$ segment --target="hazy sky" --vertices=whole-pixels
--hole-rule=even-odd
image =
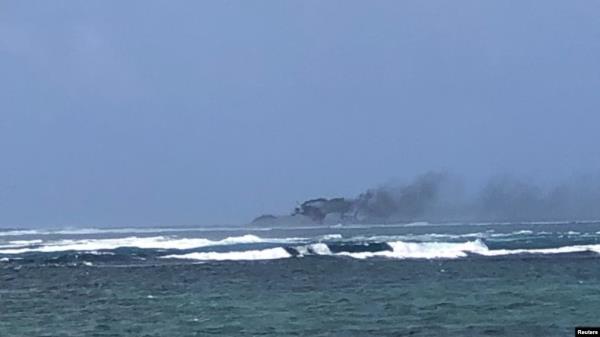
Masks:
[[[494,174],[507,172],[546,181],[600,169],[600,1],[506,1],[348,1],[0,1],[0,226],[199,225],[241,223],[263,213],[290,211],[297,201],[316,196],[354,195],[366,188],[394,179],[408,179],[427,170],[447,170],[475,181]]]

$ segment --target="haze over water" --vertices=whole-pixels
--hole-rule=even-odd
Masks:
[[[575,327],[600,325],[600,158],[598,125],[600,102],[600,2],[582,1],[301,1],[74,1],[32,2],[0,0],[0,336],[121,336],[125,337],[220,336],[572,336]]]
[[[0,15],[0,223],[2,227],[226,225],[246,223],[259,214],[289,212],[298,202],[320,196],[355,196],[369,188],[392,182],[406,183],[428,170],[457,174],[474,190],[496,175],[509,174],[545,187],[585,174],[597,175],[600,164],[597,134],[600,78],[598,4],[590,1],[549,1],[538,1],[380,2],[366,6],[358,1],[259,2],[182,1],[166,5],[159,2],[82,2],[63,1],[33,5],[18,1],[2,1]]]

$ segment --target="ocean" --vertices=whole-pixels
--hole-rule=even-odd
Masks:
[[[165,336],[574,336],[575,326],[600,326],[600,222],[520,223],[352,225],[267,228],[234,227],[188,228],[11,229],[0,230],[0,336]]]

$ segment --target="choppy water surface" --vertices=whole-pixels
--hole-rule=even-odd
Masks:
[[[203,336],[207,335],[316,336],[429,336],[442,333],[453,336],[571,336],[576,325],[600,325],[600,222],[575,223],[463,224],[356,225],[352,226],[281,228],[129,228],[37,230],[0,230],[0,336]]]

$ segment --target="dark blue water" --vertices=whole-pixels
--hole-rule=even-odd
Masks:
[[[445,335],[452,336],[571,336],[576,325],[600,325],[600,223],[504,224],[469,224],[325,227],[295,228],[143,229],[28,231],[0,231],[0,336],[419,336]]]

